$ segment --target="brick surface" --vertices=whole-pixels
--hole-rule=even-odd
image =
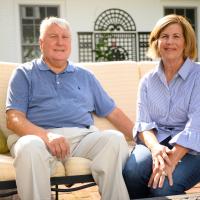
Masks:
[[[97,186],[93,186],[93,187],[88,188],[74,192],[65,193],[65,194],[60,193],[59,198],[59,200],[84,200],[82,199],[87,200],[100,200],[100,196],[98,191],[98,187]]]
[[[59,198],[59,200],[99,200],[101,199],[98,191],[98,187],[97,186],[93,186],[95,187],[88,188],[74,192],[66,193],[60,193]],[[165,200],[169,199],[174,200],[200,200],[200,183],[198,184],[186,192],[188,194],[184,195],[180,195],[165,197],[149,198],[144,199],[146,200]],[[16,195],[15,195],[11,197],[1,198],[1,200],[19,200],[18,196]],[[52,200],[55,198],[54,193],[52,193]],[[64,185],[63,187],[65,187]]]

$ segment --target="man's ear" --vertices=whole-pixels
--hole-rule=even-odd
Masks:
[[[39,40],[39,44],[41,52],[42,52],[43,46],[43,41],[40,37]]]

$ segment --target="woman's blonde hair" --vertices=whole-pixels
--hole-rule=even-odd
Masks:
[[[180,24],[181,28],[182,27],[185,44],[184,55],[183,55],[185,58],[188,57],[194,60],[197,56],[196,38],[195,33],[190,23],[183,16],[172,14],[165,16],[158,21],[152,31],[149,38],[149,47],[147,55],[151,58],[153,59],[158,58],[160,58],[160,55],[158,47],[158,40],[162,31],[168,26],[172,24]]]

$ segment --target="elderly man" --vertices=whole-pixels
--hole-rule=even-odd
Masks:
[[[23,64],[17,68],[10,81],[7,98],[7,126],[17,135],[11,135],[7,141],[12,141],[11,148],[11,153],[15,160],[14,165],[16,169],[16,175],[17,187],[19,195],[22,200],[51,200],[50,180],[49,180],[58,160],[65,162],[69,156],[77,156],[86,158],[92,161],[91,168],[92,174],[96,183],[98,184],[100,193],[103,200],[124,200],[129,199],[128,193],[123,179],[122,172],[123,167],[128,155],[128,147],[122,131],[126,136],[132,138],[132,130],[133,124],[129,118],[116,106],[114,102],[104,90],[93,74],[85,69],[78,67],[73,63],[68,60],[71,50],[71,32],[68,22],[60,18],[50,17],[42,21],[40,28],[40,37],[39,39],[42,55],[40,59],[36,59],[28,63]],[[108,131],[100,132],[93,124],[92,112],[95,112],[98,116],[105,117],[115,125],[121,132],[115,131]]]

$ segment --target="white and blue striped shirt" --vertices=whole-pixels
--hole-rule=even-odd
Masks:
[[[187,58],[186,60],[180,69],[171,81],[168,84],[166,80],[161,61],[159,64],[154,70],[149,73],[141,80],[140,85],[137,106],[137,117],[136,122],[133,133],[135,137],[139,131],[141,132],[153,129],[157,130],[156,131],[156,136],[159,142],[160,142],[169,136],[173,137],[170,141],[171,145],[178,144],[187,148],[191,149],[191,152],[200,152],[200,65],[194,62]]]

